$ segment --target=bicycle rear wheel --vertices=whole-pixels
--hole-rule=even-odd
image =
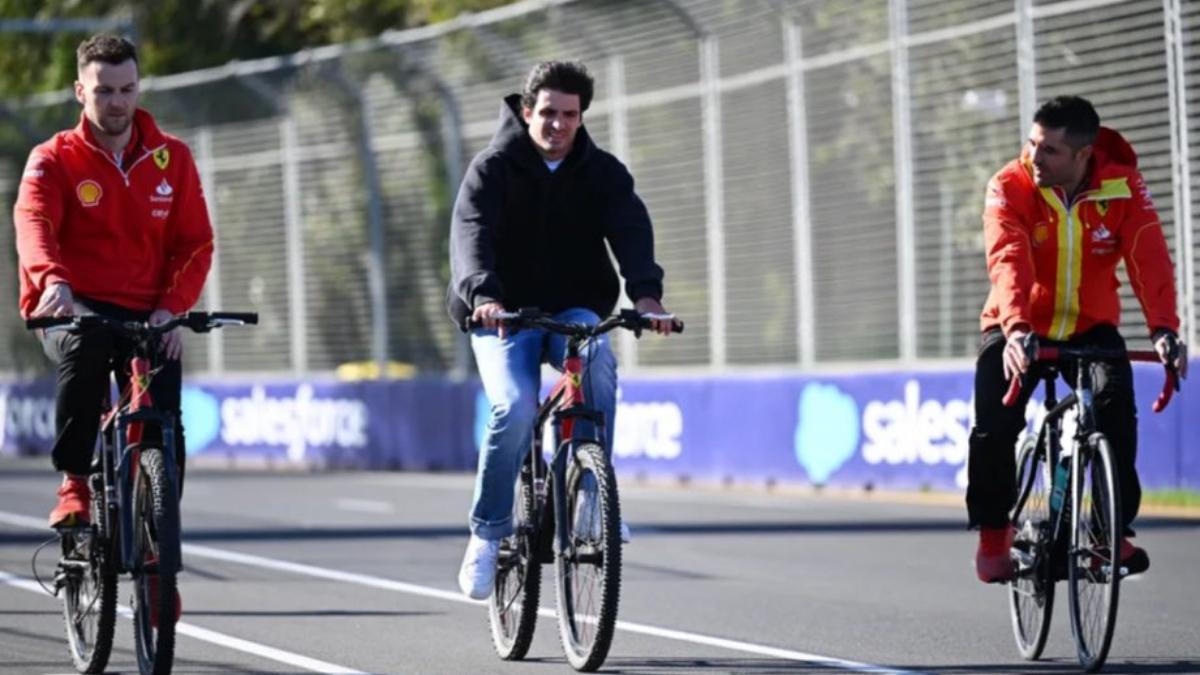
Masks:
[[[1049,501],[1050,485],[1050,462],[1044,449],[1039,447],[1035,437],[1026,437],[1020,446],[1017,461],[1017,474],[1018,498],[1011,521],[1016,530],[1013,545],[1013,554],[1017,561],[1015,577],[1010,585],[1009,605],[1014,637],[1021,655],[1028,660],[1039,659],[1045,645],[1052,615],[1055,585],[1050,573],[1050,546],[1051,529]]]
[[[560,635],[568,661],[578,671],[593,671],[600,667],[607,656],[614,633],[619,599],[621,564],[620,515],[615,476],[600,446],[591,442],[576,447],[574,461],[568,469],[566,481],[568,545],[556,557],[557,600]]]
[[[141,450],[134,494],[134,535],[135,555],[142,568],[134,570],[133,619],[137,658],[140,672],[144,675],[167,675],[172,671],[177,614],[177,572],[180,568],[180,529],[179,506],[175,485],[168,479],[162,451],[156,447]]]
[[[536,553],[537,531],[536,498],[532,477],[526,467],[520,472],[515,486],[514,505],[514,534],[501,541],[494,592],[489,600],[489,619],[494,647],[501,658],[507,660],[520,660],[527,654],[535,630],[540,596],[541,566]]]
[[[1087,672],[1096,672],[1103,666],[1108,653],[1116,621],[1121,576],[1119,553],[1123,524],[1110,446],[1103,434],[1095,433],[1088,440],[1086,450],[1079,460],[1079,468],[1072,480],[1072,527],[1071,550],[1068,562],[1068,581],[1070,589],[1070,611],[1078,658]]]
[[[102,488],[93,490],[91,513],[92,526],[85,530],[63,534],[63,558],[59,565],[62,582],[64,616],[66,632],[73,662],[78,672],[92,674],[104,672],[111,653],[115,627],[118,579],[110,564],[108,552],[112,550],[107,526],[105,494]]]

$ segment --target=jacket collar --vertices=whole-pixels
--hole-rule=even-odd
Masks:
[[[1087,199],[1105,199],[1129,197],[1131,194],[1124,178],[1126,172],[1137,167],[1137,156],[1132,147],[1118,131],[1102,126],[1098,132],[1089,166],[1087,186],[1077,194],[1076,201]],[[1021,151],[1020,162],[1027,180],[1034,186],[1031,156],[1027,144]],[[1061,189],[1055,188],[1055,193],[1061,193]]]

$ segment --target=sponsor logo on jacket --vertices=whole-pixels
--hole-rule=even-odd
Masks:
[[[101,186],[95,181],[89,179],[80,182],[77,186],[76,192],[81,204],[85,207],[92,207],[98,204],[103,194]]]

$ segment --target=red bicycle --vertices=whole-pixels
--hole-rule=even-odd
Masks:
[[[593,325],[559,322],[537,309],[526,309],[497,316],[509,330],[540,329],[568,337],[562,376],[540,406],[535,421],[532,445],[515,483],[514,534],[501,541],[495,589],[490,601],[489,614],[493,643],[504,660],[521,660],[528,651],[536,624],[540,590],[542,564],[555,563],[559,633],[569,663],[579,671],[595,671],[605,660],[615,631],[621,570],[620,510],[616,479],[605,451],[604,414],[588,405],[581,385],[586,369],[580,350],[587,341],[621,327],[638,335],[655,320],[672,320],[674,332],[682,332],[683,324],[672,316],[644,315],[629,309]],[[554,452],[548,464],[543,454],[543,429],[551,423]],[[578,422],[587,422],[594,431],[591,435],[578,436]]]
[[[130,573],[134,584],[132,608],[138,666],[142,675],[167,675],[172,671],[178,606],[176,576],[181,568],[179,493],[181,467],[177,465],[174,414],[156,408],[150,396],[150,383],[161,361],[160,336],[180,326],[202,334],[222,326],[258,323],[256,313],[210,313],[192,312],[155,327],[140,321],[125,321],[98,315],[28,319],[27,328],[80,333],[92,330],[111,330],[134,346],[119,379],[129,381],[121,397],[102,417],[98,445],[99,450],[90,479],[92,497],[90,524],[59,530],[62,555],[55,572],[54,595],[62,594],[67,636],[74,665],[80,673],[103,673],[110,655],[114,636],[118,575]]]

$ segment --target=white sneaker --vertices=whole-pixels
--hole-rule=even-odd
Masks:
[[[486,540],[472,534],[469,540],[458,577],[459,586],[462,592],[470,598],[476,600],[486,600],[493,592],[496,575],[500,540]]]

